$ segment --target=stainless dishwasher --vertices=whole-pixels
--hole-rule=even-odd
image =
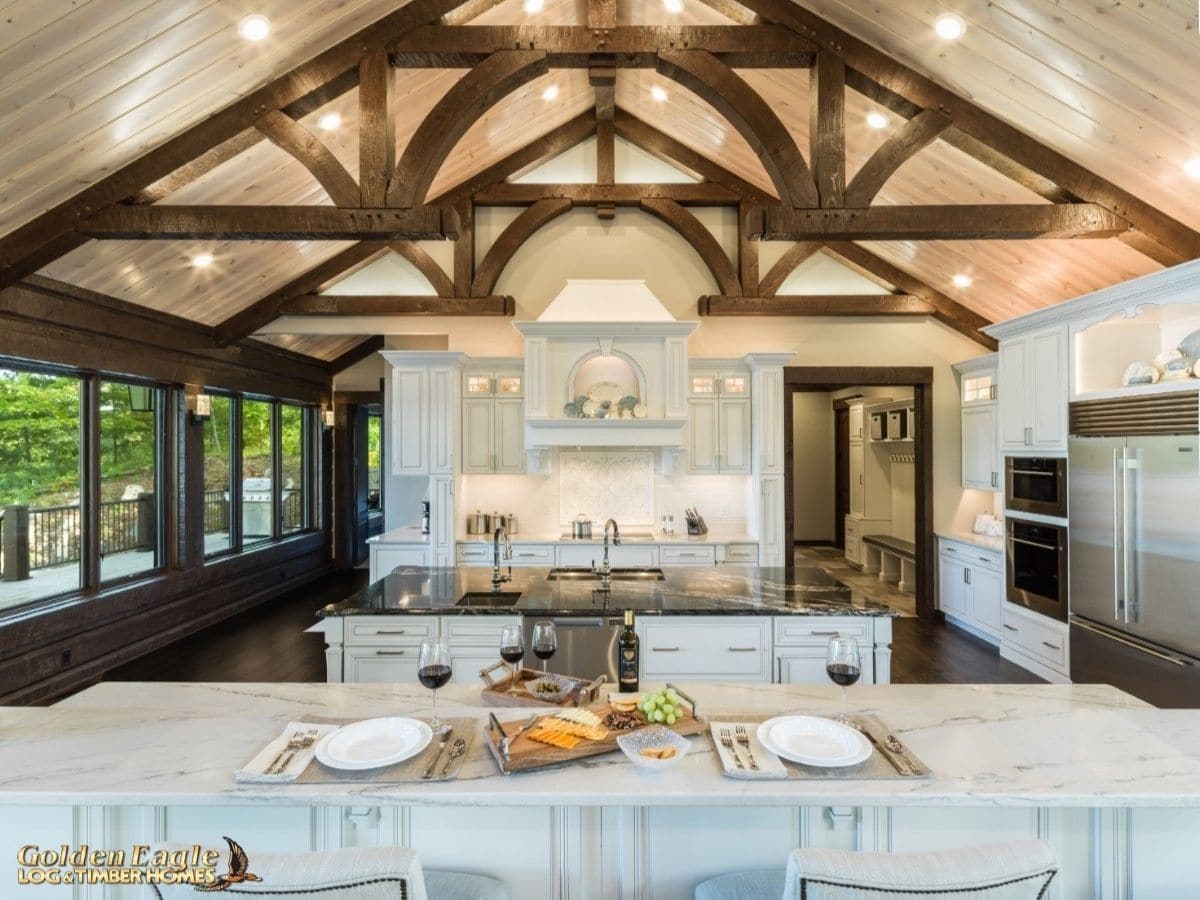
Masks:
[[[554,673],[589,679],[605,674],[611,684],[617,684],[617,645],[623,626],[622,616],[600,615],[541,618],[528,615],[522,617],[526,650],[525,665],[530,668],[541,669]],[[534,624],[538,621],[554,622],[558,645],[555,655],[544,664],[532,652],[532,635]]]

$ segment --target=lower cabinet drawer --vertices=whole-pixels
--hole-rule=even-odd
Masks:
[[[1012,646],[1034,659],[1043,663],[1059,672],[1066,673],[1067,655],[1067,637],[1051,625],[1042,623],[1005,608],[1002,621],[1003,642]]]
[[[374,549],[370,556],[373,580],[378,580],[386,576],[399,567],[406,566],[423,566],[428,565],[428,548],[418,545],[403,547],[379,547]]]
[[[418,666],[419,647],[348,647],[345,652],[344,661],[344,681],[351,683],[389,682],[394,683],[415,683]]]
[[[690,618],[686,620],[640,621],[638,625],[641,650],[641,674],[644,679],[675,678],[683,680],[770,680],[770,619],[696,619]]]
[[[507,560],[502,558],[502,565],[512,564],[515,568],[521,566],[534,567],[549,567],[555,565],[555,549],[553,544],[522,544],[513,546],[511,559]]]
[[[714,565],[716,561],[716,553],[715,546],[710,545],[694,546],[678,546],[666,545],[661,548],[661,561],[663,566],[676,565]]]
[[[647,568],[659,566],[658,546],[629,544],[627,545],[610,545],[609,552],[610,566],[617,568]],[[556,548],[555,565],[562,567],[590,567],[594,564],[599,566],[603,559],[603,544],[579,544],[581,545],[561,544]]]
[[[482,646],[492,649],[492,656],[498,659],[499,642],[502,629],[507,625],[520,624],[520,616],[510,616],[473,615],[474,616],[448,616],[443,618],[443,635],[449,643],[453,658],[457,659],[456,651],[469,646]]]
[[[856,639],[862,652],[866,653],[873,645],[872,624],[870,618],[814,617],[799,617],[791,618],[780,616],[774,619],[774,641],[775,645],[826,645],[831,637],[838,636]]]
[[[725,551],[725,564],[739,564],[756,565],[758,561],[758,545],[753,543],[726,544]]]
[[[456,549],[456,560],[462,564],[491,565],[493,560],[493,548],[484,544],[466,543],[458,543]]]
[[[423,639],[437,635],[438,623],[437,617],[425,616],[400,616],[382,617],[346,617],[345,640],[346,645],[408,645],[417,646]]]

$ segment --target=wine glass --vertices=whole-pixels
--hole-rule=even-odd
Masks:
[[[841,712],[837,720],[844,723],[848,721],[846,698],[846,688],[859,680],[862,668],[860,652],[857,641],[853,638],[836,635],[830,638],[827,649],[826,672],[830,679],[841,688]]]
[[[442,638],[427,638],[420,643],[417,678],[422,685],[433,692],[433,714],[431,727],[435,733],[442,727],[438,717],[437,690],[449,682],[452,676],[452,660],[447,642]]]
[[[510,686],[507,693],[513,695],[521,693],[517,688],[519,671],[518,664],[523,660],[525,649],[523,632],[521,624],[503,625],[500,641],[500,654],[503,660],[509,664],[511,672]]]
[[[543,620],[535,623],[532,635],[532,649],[535,655],[544,665],[555,653],[557,649],[557,636],[554,622]]]

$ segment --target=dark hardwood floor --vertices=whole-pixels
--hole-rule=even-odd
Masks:
[[[108,673],[107,680],[146,681],[320,682],[325,680],[324,642],[321,635],[303,633],[316,621],[315,613],[320,607],[348,596],[367,582],[367,572],[360,570],[349,573],[331,574],[251,611],[199,633]],[[999,657],[995,649],[958,628],[912,618],[895,618],[892,659],[894,683],[997,683],[1036,682],[1041,680]]]
[[[106,674],[105,680],[132,681],[276,682],[322,682],[326,680],[323,636],[319,634],[308,634],[304,631],[317,622],[316,611],[327,604],[343,599],[365,585],[369,577],[365,569],[350,572],[330,574],[241,615],[188,637]]]

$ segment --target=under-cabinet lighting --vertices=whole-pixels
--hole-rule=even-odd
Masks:
[[[191,259],[192,266],[199,268],[205,268],[212,264],[213,260],[212,254],[206,253],[201,253],[194,255]]]
[[[338,129],[342,122],[341,116],[336,112],[330,112],[321,116],[318,120],[318,127],[324,131],[333,131]]]
[[[544,7],[544,0],[524,0],[523,9],[526,14],[532,15],[541,12]]]
[[[252,14],[243,18],[238,25],[239,34],[246,40],[256,42],[265,39],[270,31],[270,21],[266,16],[258,14]]]
[[[662,87],[658,85],[655,85],[650,88],[650,96],[657,102],[663,102],[667,100],[668,96],[667,91]]]
[[[971,286],[974,280],[969,276],[965,274],[959,273],[952,276],[952,281],[955,286],[959,288],[967,288]]]
[[[962,37],[966,30],[966,24],[959,16],[952,14],[944,14],[936,19],[934,23],[934,30],[939,37],[946,40],[956,40]]]
[[[885,128],[889,122],[888,118],[883,114],[876,111],[872,111],[866,115],[866,121],[869,127],[878,130]]]
[[[1186,162],[1184,165],[1184,172],[1190,177],[1194,179],[1200,180],[1200,157],[1194,157]]]
[[[542,93],[542,100],[549,102],[555,100],[559,95],[559,87],[555,84],[550,84]]]
[[[681,13],[684,7],[683,0],[663,0],[663,5],[667,12],[675,14]]]

